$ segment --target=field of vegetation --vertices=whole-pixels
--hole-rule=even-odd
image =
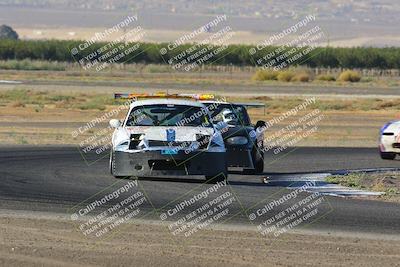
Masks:
[[[350,69],[359,68],[400,69],[400,48],[391,47],[383,48],[362,47],[348,48],[318,47],[311,51],[306,60],[297,62],[293,65],[299,65],[313,67],[346,68]],[[67,62],[74,62],[75,60],[71,53],[71,49],[78,46],[84,41],[42,40],[0,40],[0,60],[21,60],[26,59],[52,61]],[[180,54],[184,55],[179,59],[182,60],[204,49],[205,45],[198,45],[189,53],[183,52],[194,46],[191,44],[186,44],[178,46],[172,50],[167,49],[166,53],[162,56],[159,50],[169,44],[137,43],[130,43],[126,46],[131,47],[138,45],[134,55],[131,57],[124,57],[116,61],[118,63],[135,63],[158,64],[167,64],[168,60]],[[270,46],[258,51],[252,56],[249,52],[252,46],[248,45],[229,45],[217,59],[213,61],[208,61],[204,64],[247,66],[255,66],[254,58],[260,58],[274,51],[278,47]],[[91,45],[78,54],[80,58],[90,55],[108,44],[99,42]],[[95,55],[91,60],[96,59]],[[309,49],[304,46],[304,50]]]

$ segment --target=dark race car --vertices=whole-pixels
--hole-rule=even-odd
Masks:
[[[265,104],[237,104],[224,102],[210,101],[202,101],[207,107],[210,112],[214,124],[216,124],[221,131],[227,151],[227,161],[228,167],[242,167],[245,173],[257,174],[262,173],[264,169],[264,162],[263,141],[264,137],[262,131],[256,131],[257,128],[266,126],[264,121],[258,121],[255,125],[251,123],[251,121],[245,106],[261,107]]]

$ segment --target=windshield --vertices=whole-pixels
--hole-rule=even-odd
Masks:
[[[237,125],[250,126],[250,120],[247,112],[244,106],[231,104],[224,104],[206,103],[214,123],[222,122],[226,122],[228,124],[233,125]]]
[[[129,116],[127,120],[126,126],[193,126],[212,127],[211,121],[205,109],[200,107],[196,107],[184,105],[162,104],[158,104],[156,105],[147,105],[136,107],[132,109]]]

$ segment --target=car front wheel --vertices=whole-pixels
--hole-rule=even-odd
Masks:
[[[253,149],[252,156],[252,158],[254,169],[245,169],[243,170],[244,174],[262,174],[264,171],[264,156],[263,152],[256,150],[258,149]]]

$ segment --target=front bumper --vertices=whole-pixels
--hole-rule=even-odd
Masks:
[[[239,167],[253,169],[254,167],[252,159],[251,150],[251,148],[240,146],[227,146],[227,161],[228,167]]]
[[[226,171],[226,158],[225,153],[219,152],[203,152],[185,153],[184,151],[180,151],[175,155],[163,155],[160,151],[144,151],[132,153],[118,151],[114,152],[114,165],[113,176],[140,176],[144,177],[170,175],[200,175],[213,176]]]
[[[391,136],[384,136],[381,138],[380,147],[381,152],[387,152],[400,154],[400,144],[396,138]]]

